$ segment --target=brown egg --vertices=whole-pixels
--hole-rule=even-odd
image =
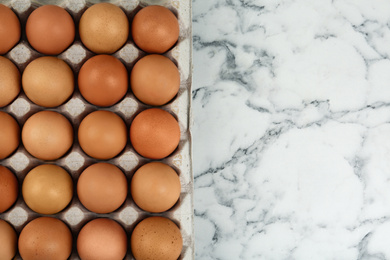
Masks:
[[[0,259],[8,260],[13,258],[15,256],[17,247],[17,235],[15,231],[12,226],[5,221],[0,219]]]
[[[140,222],[135,228],[131,236],[131,250],[136,260],[144,260],[148,259],[153,260],[177,260],[181,254],[183,243],[181,234],[179,229],[173,221],[163,217],[149,217]]]
[[[16,66],[8,59],[4,57],[0,56],[0,107],[3,107],[9,104],[16,98],[20,91],[20,73]]]
[[[62,60],[55,57],[46,57],[48,56],[38,58],[28,64],[23,73],[22,80],[23,90],[29,99],[36,104],[45,107],[55,107],[61,105],[72,95],[74,88],[74,77],[73,72],[67,63]]]
[[[16,177],[9,169],[5,167],[0,165],[0,199],[1,197],[0,204],[0,213],[2,213],[9,209],[15,202],[17,200],[18,196],[18,181]],[[2,259],[1,256],[0,259]]]
[[[20,234],[18,244],[20,254],[23,260],[49,260],[47,259],[66,260],[70,256],[72,249],[72,235],[70,229],[61,220],[50,217],[40,217],[33,220],[24,227]]]
[[[152,162],[144,165],[135,172],[131,182],[131,192],[134,202],[143,210],[155,213],[163,212],[171,208],[177,201],[180,195],[181,189],[180,179],[176,172],[169,166],[163,163],[157,162]]]
[[[81,230],[77,239],[77,251],[81,260],[101,260],[105,259],[114,260],[121,260],[124,258],[127,251],[127,236],[122,226],[113,220],[104,218],[98,218],[87,223]]]
[[[50,111],[42,111],[36,113],[29,118],[28,118],[23,127],[22,132],[22,141],[26,150],[32,155],[43,160],[54,160],[59,158],[65,154],[69,150],[73,143],[73,129],[71,124],[66,117],[56,112]]]
[[[4,5],[0,3],[0,56],[6,53],[19,41],[21,34],[21,26],[19,20],[17,16],[11,9]]]
[[[77,191],[80,201],[87,209],[96,213],[109,213],[114,211],[122,205],[127,196],[128,186],[126,177],[120,169],[114,165],[106,163],[98,163],[90,166],[86,169],[83,172],[80,176],[77,185]]]
[[[129,31],[129,23],[126,14],[117,6],[110,3],[100,3],[92,6],[87,9],[80,19],[79,30],[81,40],[86,47],[92,51],[99,54],[104,54],[102,53],[110,54],[115,52],[122,46],[124,45],[128,37]]]
[[[142,156],[152,159],[161,159],[168,156],[175,150],[179,143],[180,139],[180,128],[178,123],[174,117],[168,112],[161,109],[153,108],[142,111],[135,117],[130,127],[130,139],[133,147]]]
[[[167,51],[177,42],[179,35],[179,25],[176,16],[168,9],[162,6],[152,5],[153,6],[148,6],[140,10],[135,16],[132,23],[132,37],[137,46],[146,52],[151,53],[163,53]]]
[[[16,121],[12,116],[5,112],[0,111],[0,127],[1,125],[0,134],[0,159],[3,159],[9,156],[16,150],[19,145],[20,139],[20,128],[17,122]]]
[[[83,97],[92,104],[104,107],[111,106],[118,102],[126,94],[128,87],[128,75],[125,66],[115,57],[108,55],[98,55],[91,58],[81,67],[78,78],[79,89]]]
[[[56,165],[47,164],[45,165],[40,165],[31,170],[26,176],[23,182],[22,191],[24,200],[28,207],[34,211],[41,214],[55,214],[61,211],[69,204],[72,199],[73,193],[73,184],[72,179],[66,170]]]
[[[104,160],[112,158],[119,154],[125,147],[127,140],[127,131],[125,123],[119,116],[112,112],[108,111],[95,111],[86,116],[81,123],[78,132],[79,143],[84,152],[90,156],[95,158]]]
[[[161,55],[148,55],[139,60],[132,69],[130,81],[131,81],[131,88],[135,96],[144,103],[155,106],[161,106],[172,100],[179,90],[180,84],[180,75],[177,67],[170,59]]]
[[[32,12],[27,20],[26,27],[26,33],[28,41],[32,47],[43,54],[52,55],[56,55],[61,53],[74,41],[75,33],[75,27],[74,22],[70,14],[64,9],[58,6],[52,5],[43,5]]]

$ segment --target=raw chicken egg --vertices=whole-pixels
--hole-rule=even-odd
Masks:
[[[134,41],[139,48],[149,53],[163,53],[167,51],[177,42],[179,35],[179,24],[177,18],[170,10],[165,7],[156,5],[148,6],[140,10],[135,16],[132,23],[132,36]]]
[[[20,139],[20,128],[18,124],[14,118],[12,116],[5,112],[0,111],[0,159],[3,159],[9,156],[16,150],[19,145]]]
[[[21,80],[20,77],[20,73],[16,66],[8,59],[4,57],[0,56],[0,107],[3,107],[9,104],[16,98],[20,91],[20,85]]]
[[[6,53],[19,41],[21,34],[21,26],[19,20],[17,16],[11,9],[4,5],[0,3],[0,56]]]
[[[5,167],[0,165],[0,213],[2,213],[9,209],[15,202],[17,200],[18,196],[18,181],[16,177],[9,169]],[[0,259],[2,259],[1,256]]]
[[[22,141],[25,148],[30,154],[37,158],[44,160],[54,160],[59,158],[65,154],[69,150],[73,143],[73,129],[71,124],[65,116],[53,111],[41,111],[32,115],[25,123],[22,129]]]
[[[176,172],[169,166],[160,162],[152,162],[142,166],[136,171],[131,182],[131,192],[134,202],[143,210],[155,213],[163,212],[171,208],[177,201],[180,195],[181,189],[180,179]]]
[[[18,244],[20,254],[23,260],[43,260],[47,259],[66,260],[70,256],[72,249],[72,235],[70,229],[61,220],[50,217],[40,217],[33,220],[24,227],[20,234]]]
[[[22,191],[24,200],[28,207],[34,211],[41,214],[55,214],[61,211],[69,204],[72,199],[73,193],[73,184],[72,179],[66,170],[56,165],[47,164],[45,165],[40,165],[31,170],[26,176],[23,182]]]
[[[15,256],[17,248],[17,235],[15,231],[12,226],[5,221],[0,219],[0,259],[8,260],[13,258]]]
[[[58,6],[52,5],[45,5],[38,8],[31,13],[27,20],[26,27],[26,33],[28,41],[33,48],[39,52],[49,55],[56,55],[61,53],[74,41],[75,33],[75,27],[74,22],[70,14],[64,9]]]
[[[91,58],[81,67],[78,78],[79,89],[82,96],[90,103],[99,106],[106,107],[111,106],[118,102],[126,93],[128,89],[128,74],[124,65],[115,57],[108,55],[98,55]]]
[[[119,208],[125,200],[127,196],[128,187],[127,180],[123,172],[119,168],[114,165],[106,163],[98,163],[90,166],[81,173],[77,185],[77,193],[81,203],[89,210],[98,213],[109,213]]]
[[[77,251],[81,260],[102,260],[106,259],[113,260],[120,260],[124,259],[127,249],[127,236],[125,231],[120,224],[113,220],[105,218],[98,218],[87,223],[81,230],[77,239]]]
[[[175,97],[180,87],[180,75],[177,67],[170,59],[164,56],[155,54],[153,55],[149,55],[144,57],[137,62],[133,68],[131,74],[131,88],[135,96],[142,102],[149,105],[160,106],[165,104]]]
[[[48,56],[38,58],[28,64],[23,73],[22,80],[23,90],[29,99],[36,104],[45,107],[55,107],[61,105],[72,95],[74,88],[74,77],[73,72],[67,63],[64,61],[55,57],[46,57]]]
[[[147,158],[154,159],[161,159],[168,156],[175,150],[179,143],[180,139],[180,128],[176,119],[168,112],[161,109],[153,108],[142,111],[135,117],[130,127],[130,139],[133,147],[139,154]]]

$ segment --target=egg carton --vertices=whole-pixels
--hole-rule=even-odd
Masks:
[[[110,1],[88,0],[0,0],[1,3],[11,8],[19,17],[22,27],[22,36],[20,42],[4,56],[13,61],[22,74],[27,65],[33,60],[44,55],[37,52],[29,45],[25,33],[26,20],[33,10],[44,4],[54,4],[65,8],[74,19],[76,27],[76,35],[74,43],[66,50],[56,57],[63,59],[73,69],[77,83],[77,76],[82,64],[95,54],[88,50],[82,43],[78,34],[78,25],[81,16],[88,7],[96,3],[109,2],[119,6],[126,14],[131,22],[135,14],[143,7],[155,4],[167,7],[178,17],[180,29],[179,39],[176,45],[164,55],[169,58],[178,66],[181,79],[179,92],[173,100],[161,108],[171,113],[179,122],[181,133],[181,138],[178,148],[168,157],[160,161],[166,163],[176,170],[180,177],[181,187],[181,194],[178,202],[167,212],[156,214],[149,213],[142,210],[136,205],[129,194],[124,204],[115,212],[108,214],[96,214],[85,209],[77,198],[76,189],[77,180],[82,171],[92,164],[100,161],[86,155],[79,146],[77,135],[79,125],[83,118],[94,110],[106,110],[114,112],[124,120],[128,130],[134,117],[140,112],[151,107],[140,102],[135,98],[130,89],[124,98],[114,106],[106,108],[102,108],[92,105],[84,100],[76,86],[75,91],[70,99],[64,104],[56,108],[48,109],[36,105],[30,101],[22,91],[16,99],[9,105],[0,109],[12,115],[18,122],[21,128],[29,117],[36,112],[44,110],[56,111],[67,117],[73,125],[75,138],[72,148],[60,159],[53,161],[45,161],[35,158],[28,153],[21,143],[16,151],[9,157],[0,161],[0,165],[10,168],[16,175],[19,181],[19,197],[14,206],[0,215],[0,219],[4,219],[13,225],[18,234],[29,221],[42,215],[34,212],[24,203],[21,191],[24,178],[29,171],[40,164],[51,163],[61,166],[71,174],[74,184],[74,195],[70,204],[62,212],[50,216],[60,219],[66,223],[73,233],[73,250],[69,259],[79,259],[76,248],[76,241],[79,231],[86,223],[95,218],[104,217],[116,220],[126,231],[129,238],[136,224],[147,217],[152,216],[163,216],[172,220],[179,226],[183,239],[183,249],[179,259],[194,259],[193,199],[192,147],[190,126],[191,122],[192,36],[191,27],[191,0],[114,0]],[[130,185],[131,178],[135,171],[146,163],[152,161],[137,154],[128,140],[125,148],[117,157],[106,161],[119,167],[125,174]],[[129,73],[136,62],[147,54],[136,47],[130,36],[125,45],[112,55],[118,58],[126,67]],[[125,259],[134,259],[129,246]],[[15,259],[21,259],[18,253]]]

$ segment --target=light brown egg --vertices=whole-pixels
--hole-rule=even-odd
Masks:
[[[64,9],[58,6],[52,5],[43,5],[32,12],[27,20],[26,27],[26,33],[28,41],[32,47],[43,54],[52,55],[56,55],[61,53],[74,41],[75,33],[75,27],[74,22],[70,14]]]
[[[84,152],[90,156],[95,158],[104,160],[112,158],[119,154],[124,148],[127,142],[127,131],[125,123],[119,116],[112,112],[108,111],[104,111],[96,111],[91,113],[84,118],[81,123],[78,132],[78,137],[80,145]]]
[[[15,231],[12,226],[5,221],[0,219],[0,259],[8,260],[13,258],[15,256],[17,248],[17,235]]]
[[[142,111],[135,117],[130,127],[130,139],[133,147],[139,154],[147,158],[154,159],[161,159],[168,156],[175,150],[179,143],[180,139],[180,128],[176,119],[168,112],[161,109],[153,108]]]
[[[23,90],[29,99],[36,104],[45,107],[55,107],[63,104],[72,94],[74,90],[74,77],[73,72],[67,63],[64,61],[55,57],[46,57],[48,56],[38,58],[28,64],[23,73],[22,80]]]
[[[16,98],[20,91],[21,80],[20,73],[16,66],[8,59],[4,57],[0,56],[0,107],[3,107],[9,104]]]
[[[170,59],[164,56],[155,54],[146,56],[139,60],[132,69],[130,81],[131,83],[131,88],[135,96],[143,103],[155,106],[160,106],[165,104],[174,98],[178,91],[180,86],[180,75],[177,67]]]
[[[12,116],[5,112],[0,111],[0,128],[1,126],[0,135],[0,159],[3,159],[9,156],[16,150],[19,145],[20,139],[20,128],[17,122],[16,121]]]
[[[179,35],[179,25],[176,16],[168,9],[162,6],[152,5],[153,6],[148,6],[140,10],[135,16],[132,23],[132,37],[137,46],[146,52],[151,53],[163,53],[167,51],[177,42]]]
[[[180,179],[176,172],[169,166],[160,162],[152,162],[144,165],[136,171],[132,179],[130,188],[133,200],[143,210],[155,213],[163,212],[171,208],[177,201],[180,195],[181,189]]]
[[[181,254],[183,243],[181,234],[179,229],[173,221],[163,217],[149,217],[140,222],[135,228],[131,236],[131,250],[136,260],[177,260]]]
[[[83,171],[79,178],[77,185],[77,193],[81,203],[89,210],[98,213],[109,213],[114,211],[122,205],[127,196],[128,186],[126,177],[120,169],[114,165],[106,163],[98,163],[90,166]]]
[[[9,209],[15,202],[17,200],[18,196],[18,181],[16,177],[9,169],[5,167],[0,165],[0,213],[2,213]],[[0,259],[2,259],[1,256]]]
[[[129,32],[129,23],[126,14],[116,5],[109,3],[100,3],[92,6],[87,9],[80,19],[79,30],[81,40],[86,47],[93,52],[100,54],[104,53],[109,54],[113,53],[123,46],[127,40]]]
[[[45,165],[40,165],[31,170],[26,176],[23,182],[22,191],[24,200],[28,207],[34,211],[41,214],[55,214],[61,211],[69,204],[72,199],[73,193],[73,184],[72,179],[66,170],[56,165],[47,164]]]
[[[115,57],[108,55],[98,55],[89,59],[81,68],[78,77],[78,84],[80,92],[85,99],[92,104],[104,107],[112,106],[124,97],[128,89],[128,74],[124,65]]]
[[[73,129],[71,124],[65,116],[53,111],[42,111],[36,113],[27,119],[22,129],[22,141],[26,150],[33,156],[43,160],[54,160],[59,158],[65,154],[69,150],[73,143]]]
[[[21,26],[19,20],[17,16],[11,9],[4,5],[0,3],[0,55],[7,53],[19,41],[21,34]]]
[[[113,220],[105,218],[98,218],[87,223],[81,230],[77,239],[77,251],[81,260],[102,260],[106,259],[113,260],[121,260],[124,258],[127,251],[127,236],[122,226]]]
[[[19,252],[23,260],[49,260],[47,259],[66,260],[70,256],[72,249],[72,235],[70,229],[61,220],[50,217],[40,217],[33,220],[24,227],[20,234],[18,244]]]

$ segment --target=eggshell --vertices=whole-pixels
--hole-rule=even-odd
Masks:
[[[108,55],[98,55],[89,59],[81,68],[78,77],[78,83],[80,92],[85,99],[92,104],[103,107],[112,106],[124,97],[128,89],[128,74],[124,65],[115,57]]]
[[[18,244],[20,254],[23,260],[49,260],[53,259],[60,260],[66,260],[70,256],[72,249],[72,235],[69,229],[61,220],[50,217],[40,217],[33,220],[24,227],[20,234]]]
[[[0,107],[3,107],[9,104],[16,98],[20,91],[20,85],[21,80],[20,73],[16,66],[8,59],[4,57],[0,56]]]
[[[17,235],[15,231],[10,224],[9,224],[5,221],[0,219],[0,259],[8,260],[13,258],[15,256],[17,247]]]
[[[0,213],[2,213],[9,209],[15,202],[17,200],[18,196],[18,181],[16,177],[9,169],[5,167],[0,165]],[[1,256],[0,259],[2,259]]]
[[[43,160],[54,160],[59,158],[65,154],[69,150],[73,143],[73,129],[71,124],[65,116],[53,111],[41,111],[32,115],[25,123],[22,129],[22,141],[26,150],[32,155]]]
[[[174,117],[168,112],[164,110],[156,108],[152,108],[143,111],[135,117],[130,127],[130,138],[133,148],[142,156],[152,159],[161,159],[168,156],[175,150],[179,143],[180,139],[180,128],[178,123]]]
[[[17,16],[11,9],[4,5],[0,3],[0,55],[4,54],[11,50],[19,40],[21,35],[21,26],[19,20]]]
[[[20,128],[18,124],[14,118],[12,116],[5,112],[0,111],[0,159],[3,159],[11,155],[16,149],[19,145],[20,139]]]
[[[80,145],[84,152],[90,156],[95,158],[104,160],[112,158],[119,154],[124,148],[127,142],[127,131],[125,123],[119,116],[112,112],[99,110],[101,111],[96,111],[89,114],[83,119],[79,127],[78,136]]]
[[[74,90],[74,77],[73,72],[67,63],[62,60],[55,57],[46,57],[48,56],[38,58],[28,64],[23,73],[22,80],[23,90],[29,99],[36,104],[45,107],[55,107],[64,103],[72,94]]]
[[[126,233],[119,223],[112,220],[104,218],[98,218],[87,223],[81,230],[77,239],[77,250],[81,260],[121,260],[124,258],[127,251],[127,237]]]
[[[69,204],[72,199],[73,193],[73,184],[72,179],[66,170],[56,165],[47,164],[45,165],[40,165],[31,170],[26,176],[23,182],[22,191],[24,200],[28,207],[34,211],[41,214],[55,214],[61,211]]]
[[[128,37],[129,31],[129,23],[126,14],[116,5],[109,3],[99,3],[88,8],[81,17],[79,27],[79,31],[81,40],[86,47],[92,51],[99,54],[105,53],[110,54],[115,52],[122,46],[124,45]]]
[[[170,10],[165,7],[156,5],[151,5],[140,10],[135,16],[132,22],[132,36],[134,41],[139,48],[149,53],[163,53],[167,51],[177,42],[179,35],[179,24],[177,18]]]
[[[75,33],[75,27],[74,22],[70,14],[64,9],[58,6],[52,5],[43,5],[32,12],[27,20],[26,27],[26,33],[28,41],[32,47],[43,54],[52,55],[56,55],[61,53],[74,41]]]
[[[165,104],[174,98],[178,91],[180,86],[180,76],[179,71],[175,64],[168,58],[164,56],[155,54],[146,56],[140,59],[134,66],[131,73],[131,88],[135,96],[143,103],[155,106],[160,106]]]
[[[177,201],[180,195],[181,189],[180,179],[176,172],[169,166],[160,162],[152,162],[142,166],[142,167],[137,170],[133,176],[131,183],[131,192],[134,202],[143,210],[155,213],[163,212],[171,208]]]
[[[98,213],[109,213],[119,208],[125,200],[127,196],[128,186],[126,177],[120,169],[114,165],[106,163],[98,163],[90,166],[83,171],[78,180],[77,187],[77,193],[81,203],[89,210]]]
[[[179,229],[176,224],[167,218],[155,216],[147,218],[140,222],[135,228],[131,236],[131,250],[136,260],[177,260],[181,253],[183,245],[182,237]]]

